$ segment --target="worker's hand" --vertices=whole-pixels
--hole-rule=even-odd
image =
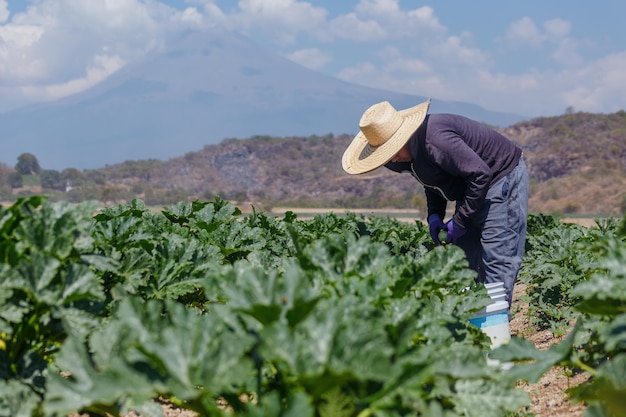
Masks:
[[[449,220],[446,224],[447,234],[446,243],[456,243],[457,240],[466,233],[466,229],[454,222],[453,220]]]
[[[431,214],[428,218],[430,236],[436,245],[441,245],[442,243],[437,235],[440,230],[445,230],[446,226],[443,222],[441,218],[438,214]]]

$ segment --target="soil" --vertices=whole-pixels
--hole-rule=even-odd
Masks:
[[[542,376],[536,384],[520,383],[520,387],[530,394],[531,401],[530,412],[534,413],[536,417],[582,417],[585,409],[584,405],[571,403],[566,392],[568,388],[579,385],[588,379],[588,375],[583,373],[570,375],[567,369],[555,367]],[[534,343],[537,348],[542,350],[546,349],[568,336],[556,337],[550,330],[536,331],[528,319],[527,306],[520,298],[525,292],[526,286],[522,283],[517,283],[514,289],[513,299],[511,311],[513,315],[510,325],[511,336],[521,336]]]

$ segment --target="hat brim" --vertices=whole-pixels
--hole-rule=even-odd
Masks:
[[[342,158],[342,165],[344,170],[350,174],[360,174],[369,172],[383,166],[393,158],[407,142],[416,129],[422,124],[425,119],[430,103],[430,99],[411,108],[397,112],[403,117],[403,121],[400,127],[388,140],[381,145],[376,147],[370,145],[362,132],[358,133],[345,151]]]

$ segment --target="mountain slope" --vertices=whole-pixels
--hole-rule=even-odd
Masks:
[[[504,130],[505,134],[519,142],[524,150],[532,177],[530,205],[544,212],[583,213],[607,213],[614,214],[626,212],[626,112],[620,111],[610,114],[573,113],[555,117],[539,118],[519,123]]]
[[[322,136],[279,138],[264,136],[242,140],[232,139],[165,161],[136,161],[108,167],[98,171],[106,177],[108,185],[123,187],[140,192],[139,196],[153,198],[155,190],[181,190],[176,195],[204,199],[219,195],[223,198],[249,202],[262,208],[280,205],[350,208],[414,208],[423,214],[425,203],[421,186],[409,175],[398,175],[383,168],[364,175],[350,176],[341,169],[341,155],[352,139],[352,135]],[[620,214],[626,211],[626,111],[607,115],[580,113],[548,118],[540,118],[516,124],[501,131],[522,146],[531,177],[530,210],[536,212],[587,215]]]
[[[129,160],[156,158],[165,159],[201,148],[204,144],[215,144],[226,138],[265,135],[272,136],[355,133],[361,113],[370,105],[382,100],[388,100],[399,109],[409,107],[427,98],[395,93],[353,85],[305,68],[261,48],[249,39],[228,32],[207,31],[187,33],[175,41],[164,51],[127,66],[91,89],[56,102],[33,106],[0,115],[0,126],[4,139],[2,162],[12,165],[20,153],[29,152],[38,156],[43,167],[52,169],[75,168],[94,168]],[[493,125],[507,126],[524,118],[517,115],[488,111],[472,104],[438,101],[435,97],[430,111],[460,113]]]

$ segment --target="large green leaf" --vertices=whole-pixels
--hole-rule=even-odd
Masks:
[[[598,270],[589,280],[579,283],[572,291],[573,295],[580,297],[581,301],[576,308],[581,311],[592,314],[614,316],[620,314],[626,313],[626,245],[620,241],[611,240],[607,244],[605,254],[597,264]]]
[[[56,365],[62,372],[50,370],[46,396],[43,406],[49,416],[65,416],[77,410],[84,410],[99,416],[104,416],[108,413],[116,416],[122,411],[126,411],[146,402],[153,398],[160,392],[164,391],[162,382],[146,371],[141,362],[132,363],[124,360],[123,356],[113,356],[105,363],[94,363],[85,345],[78,338],[70,337],[64,344],[56,359]]]
[[[202,412],[208,406],[212,409],[217,409],[217,398],[221,393],[230,392],[239,385],[242,392],[246,392],[245,383],[253,372],[253,363],[247,353],[256,342],[252,335],[234,332],[215,316],[205,315],[177,303],[151,301],[146,303],[136,298],[123,299],[110,321],[89,338],[88,348],[73,337],[63,344],[55,365],[63,372],[51,372],[45,406],[49,412],[66,413],[76,409],[101,413],[106,412],[114,414],[139,407],[144,407],[149,400],[158,396],[178,398],[186,403],[189,408]]]
[[[306,318],[320,298],[319,291],[314,288],[309,277],[306,273],[291,262],[285,262],[285,274],[280,274],[278,270],[267,271],[259,267],[251,266],[245,262],[240,262],[235,265],[231,279],[226,279],[221,282],[222,290],[227,300],[229,308],[256,320],[260,324],[267,325],[282,319],[286,324],[293,327]]]
[[[499,417],[507,414],[505,412],[514,412],[530,403],[529,397],[526,392],[519,390],[513,390],[509,387],[504,385],[483,380],[466,380],[459,380],[455,385],[455,408],[462,416],[471,417]]]
[[[357,306],[357,300],[343,299],[339,302],[326,300],[322,300],[312,314],[295,329],[278,322],[264,328],[259,332],[262,342],[259,350],[262,357],[266,360],[276,363],[278,368],[288,372],[314,396],[318,396],[325,392],[348,382],[384,381],[392,376],[391,361],[393,350],[386,338],[383,327],[377,324],[376,314],[369,308]]]

